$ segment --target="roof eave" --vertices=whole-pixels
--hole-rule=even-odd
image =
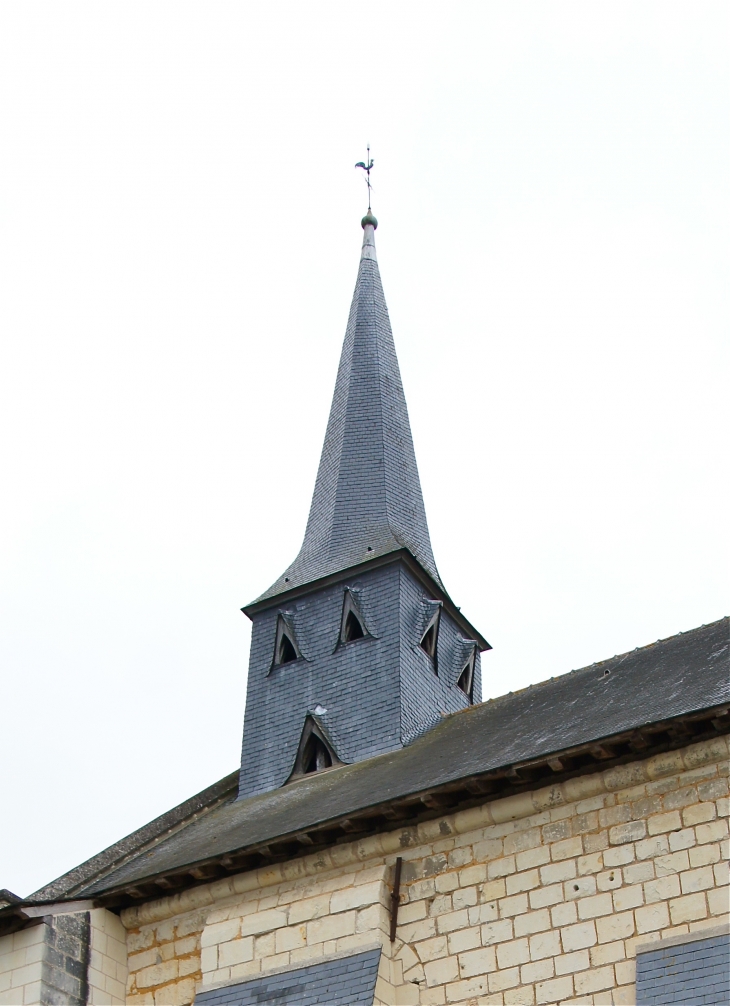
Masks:
[[[222,875],[251,870],[333,845],[332,833],[339,830],[341,841],[397,827],[399,823],[405,827],[475,805],[512,795],[645,758],[730,732],[729,707],[725,704],[650,724],[640,730],[626,731],[585,744],[556,750],[550,754],[442,783],[424,790],[405,793],[385,804],[370,804],[351,810],[341,818],[332,818],[300,830],[271,836],[263,843],[237,849],[168,871],[111,887],[94,895],[97,904],[112,907],[141,903],[216,879]],[[569,769],[570,760],[588,757],[593,762]],[[613,754],[619,746],[631,748],[630,753]],[[307,784],[306,777],[290,785]]]
[[[333,572],[327,575],[264,598],[260,598],[241,608],[241,611],[251,618],[256,614],[269,608],[285,605],[291,600],[342,582],[352,577],[386,565],[402,562],[435,599],[440,601],[450,616],[468,637],[477,641],[481,652],[492,648],[486,639],[461,612],[448,595],[407,548],[402,548]]]
[[[18,900],[17,906],[29,905],[52,904],[77,898],[77,892],[137,856],[146,849],[150,848],[201,816],[225,802],[238,791],[239,773],[238,769],[143,826],[38,890],[26,898]]]

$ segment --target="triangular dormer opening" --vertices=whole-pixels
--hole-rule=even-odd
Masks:
[[[434,606],[425,630],[420,641],[420,646],[433,662],[434,670],[437,670],[438,635],[441,611],[441,605],[433,601]]]
[[[342,764],[325,732],[324,728],[310,715],[308,715],[301,736],[293,769],[288,781],[331,768]]]
[[[278,618],[272,667],[288,664],[300,659],[301,654],[293,627],[284,615],[280,614]]]
[[[308,774],[328,768],[332,767],[332,757],[326,744],[316,735],[312,734],[308,741],[302,757],[302,770],[304,774]]]
[[[343,633],[343,642],[349,642],[364,637],[365,633],[361,623],[353,611],[350,611],[347,616]]]
[[[420,645],[429,657],[433,658],[436,654],[437,638],[437,629],[436,624],[431,624],[422,638]]]
[[[339,644],[346,644],[359,639],[365,638],[368,634],[365,624],[356,599],[349,588],[345,593],[344,597],[340,631]]]
[[[290,639],[287,633],[283,632],[281,636],[277,653],[277,664],[283,664],[288,663],[297,659],[297,654],[293,644]]]
[[[464,665],[458,678],[457,685],[468,698],[470,702],[473,702],[474,671],[476,660],[476,646],[474,646],[467,661]]]

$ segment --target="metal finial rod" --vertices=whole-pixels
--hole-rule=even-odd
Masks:
[[[367,148],[367,157],[365,162],[358,162],[355,166],[358,168],[362,168],[366,173],[366,180],[368,192],[368,213],[371,213],[371,191],[372,189],[370,177],[370,172],[373,167],[374,161],[370,156],[370,147],[368,143]]]

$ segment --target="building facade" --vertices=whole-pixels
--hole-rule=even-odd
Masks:
[[[245,610],[254,626],[240,769],[26,899],[0,891],[0,1005],[45,1003],[186,1006],[413,1004],[539,1004],[726,1003],[730,995],[730,906],[728,898],[728,795],[730,716],[730,622],[728,618],[482,704],[481,656],[490,646],[447,595],[433,557],[404,396],[375,253],[376,219],[368,212],[354,297],[304,543],[294,563]]]

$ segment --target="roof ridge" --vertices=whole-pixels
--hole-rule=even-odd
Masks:
[[[599,667],[610,662],[622,660],[639,652],[647,651],[660,644],[670,642],[684,636],[689,636],[702,630],[711,628],[718,625],[724,621],[730,622],[730,615],[687,630],[682,630],[670,636],[664,637],[653,642],[595,662],[542,680],[537,682],[533,682],[521,688],[488,698],[481,703],[478,703],[445,715],[444,719],[469,713],[480,706],[505,701],[513,696],[524,694],[534,689],[542,688],[555,681],[566,679],[573,675],[577,675]]]

